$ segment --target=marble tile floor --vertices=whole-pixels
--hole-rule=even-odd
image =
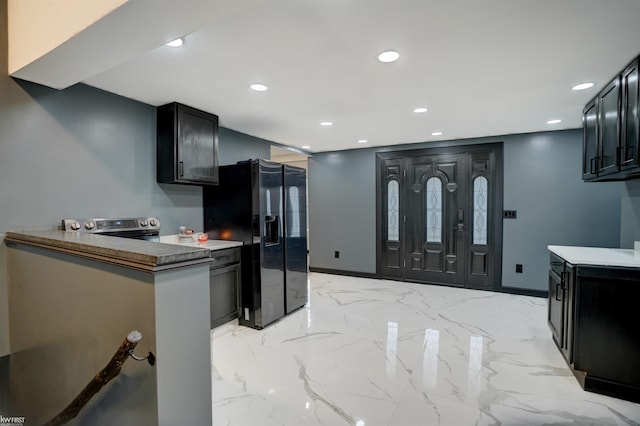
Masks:
[[[445,287],[311,273],[310,278],[310,302],[307,306],[260,331],[228,323],[212,331],[212,379],[214,425],[245,426],[292,425],[412,426],[418,425],[640,425],[640,405],[584,391],[573,376],[553,342],[546,321],[546,299]]]

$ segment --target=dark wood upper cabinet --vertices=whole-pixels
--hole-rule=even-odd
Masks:
[[[605,175],[617,172],[619,169],[619,160],[618,156],[620,143],[619,133],[620,115],[620,79],[619,76],[613,80],[602,90],[598,96],[598,121],[600,130],[598,133],[599,144],[598,167],[598,175]]]
[[[639,166],[638,156],[640,131],[640,127],[638,110],[639,94],[638,73],[638,59],[636,59],[622,72],[621,77],[622,97],[621,120],[621,138],[620,142],[621,150],[620,168],[624,170]]]
[[[583,180],[590,180],[597,177],[597,161],[598,151],[597,100],[595,97],[593,100],[586,105],[583,111]]]
[[[199,185],[218,185],[218,116],[178,103],[174,102],[157,108],[157,182]]]
[[[640,178],[640,133],[639,112],[640,90],[638,82],[638,74],[639,58],[635,58],[612,80],[585,107],[583,111],[583,130],[584,134],[582,171],[583,181],[616,181]]]

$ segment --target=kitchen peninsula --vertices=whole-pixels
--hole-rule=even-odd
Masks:
[[[135,350],[136,355],[145,356],[150,352],[156,356],[155,365],[130,359],[123,366],[121,373],[99,392],[78,415],[79,423],[96,425],[183,424],[211,425],[212,421],[211,398],[211,363],[209,303],[209,248],[182,246],[108,236],[52,231],[6,233],[10,321],[9,400],[13,412],[25,416],[29,424],[42,424],[62,410],[105,365],[128,333],[134,329],[142,333],[142,340]]]

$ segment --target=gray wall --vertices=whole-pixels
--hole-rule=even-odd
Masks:
[[[621,213],[621,221],[620,244],[621,248],[634,248],[634,241],[640,241],[640,180],[632,180],[624,183],[622,194]]]
[[[581,181],[580,164],[582,145],[582,130],[561,131],[406,145],[395,149],[410,149],[479,143],[504,142],[504,208],[519,211],[517,220],[503,220],[503,286],[546,291],[548,262],[547,244],[617,247],[620,241],[622,183],[585,183]],[[375,152],[393,149],[388,147],[315,154],[309,161],[310,239],[310,263],[312,267],[367,273],[375,273],[375,195]],[[521,263],[525,267],[522,274],[515,274],[515,263]],[[340,250],[340,259],[334,259],[334,250]],[[640,196],[637,205],[640,212]]]
[[[200,230],[202,226],[202,189],[196,186],[156,184],[155,151],[156,126],[155,107],[79,84],[62,91],[58,91],[34,84],[5,77],[0,77],[3,96],[0,103],[0,179],[6,183],[0,189],[0,205],[2,209],[0,220],[0,232],[12,229],[55,227],[63,217],[100,217],[157,215],[162,222],[162,234],[173,234],[181,223]],[[220,133],[220,164],[234,163],[239,160],[257,156],[269,157],[269,142],[223,128]]]
[[[62,91],[12,79],[7,74],[7,40],[6,1],[0,0],[0,129],[0,356],[8,354],[8,308],[4,250],[1,244],[4,233],[8,230],[56,228],[63,217],[130,216],[156,215],[161,219],[163,235],[175,233],[181,223],[198,229],[202,227],[201,187],[159,184],[155,183],[155,107],[82,85],[77,85]],[[270,158],[270,142],[221,128],[219,148],[220,164],[227,164],[253,157]]]

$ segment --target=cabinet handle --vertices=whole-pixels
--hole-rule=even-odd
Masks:
[[[178,165],[178,171],[179,177],[183,177],[184,175],[184,162],[180,161]]]
[[[213,257],[211,260],[211,262],[216,262],[225,260],[230,259],[230,256],[228,255],[221,255],[223,256]]]
[[[558,282],[556,285],[555,298],[556,301],[562,301],[562,299],[560,298],[558,298],[560,291],[559,287],[561,286],[562,282]]]
[[[595,157],[590,159],[590,174],[594,174],[595,173],[594,170],[595,170],[594,167]]]

